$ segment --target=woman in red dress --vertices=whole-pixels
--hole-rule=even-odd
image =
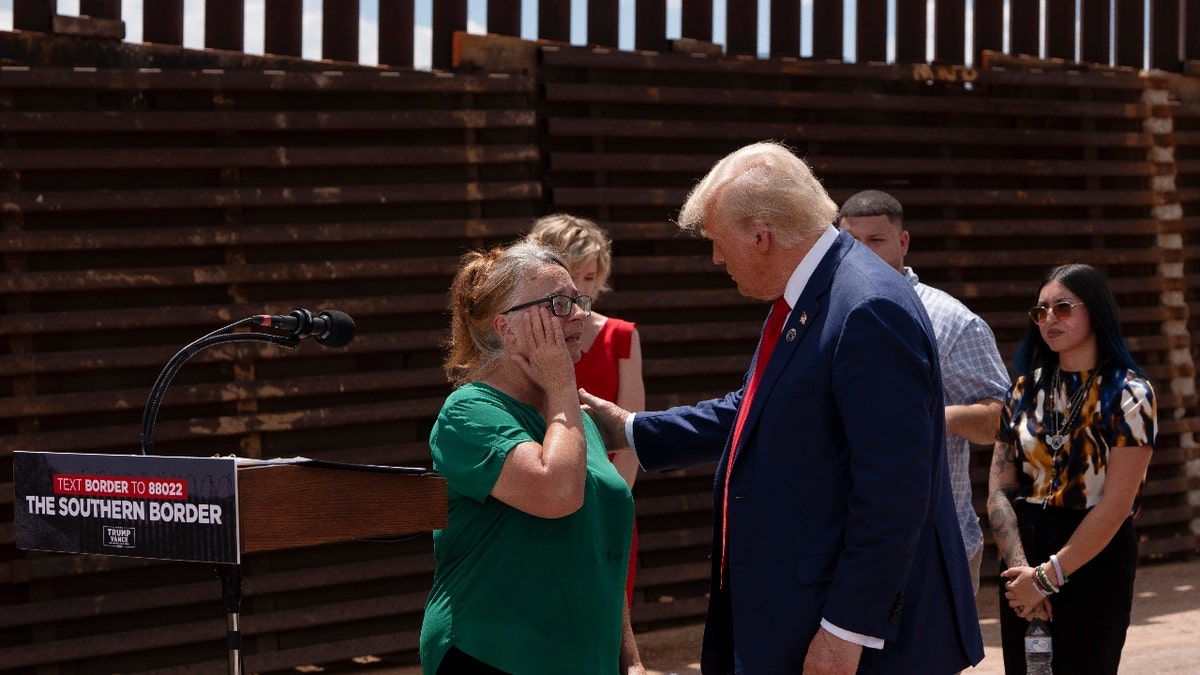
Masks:
[[[575,365],[577,385],[592,394],[615,403],[626,410],[640,411],[645,409],[645,390],[642,375],[642,359],[640,339],[634,323],[606,316],[594,310],[585,320],[582,339],[583,355]],[[565,258],[575,284],[581,293],[597,299],[602,292],[609,290],[607,283],[611,269],[611,241],[607,233],[592,221],[565,214],[552,214],[537,220],[527,238],[560,250]],[[639,467],[632,452],[628,449],[610,453],[610,458],[632,490]],[[627,583],[627,601],[632,605],[637,547],[637,530],[635,522]]]

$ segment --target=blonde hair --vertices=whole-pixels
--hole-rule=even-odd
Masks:
[[[607,284],[611,270],[611,240],[606,231],[590,220],[563,213],[556,213],[538,219],[528,234],[526,239],[544,244],[562,252],[573,277],[581,267],[593,258],[597,261],[596,286],[593,296],[610,289]]]
[[[472,251],[465,254],[450,289],[451,330],[443,367],[446,377],[454,387],[476,380],[505,354],[503,344],[493,327],[493,318],[514,304],[522,281],[532,273],[548,266],[557,266],[570,271],[553,249],[533,241],[519,241],[513,244],[484,251]]]
[[[677,223],[681,231],[703,237],[705,217],[712,209],[740,227],[750,227],[756,222],[769,224],[774,235],[782,244],[790,246],[817,235],[834,222],[837,215],[837,207],[808,165],[784,144],[768,141],[748,145],[720,159],[690,192],[680,213]]]

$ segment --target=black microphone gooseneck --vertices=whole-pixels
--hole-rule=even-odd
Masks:
[[[203,349],[217,344],[246,341],[262,341],[290,348],[298,347],[299,337],[254,332],[232,333],[233,329],[256,322],[256,317],[250,317],[235,322],[195,340],[177,353],[166,365],[153,385],[143,414],[141,436],[141,448],[143,456],[153,454],[153,431],[157,415],[167,387],[180,367],[190,358]]]

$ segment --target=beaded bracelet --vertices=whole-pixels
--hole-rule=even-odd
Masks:
[[[1056,554],[1051,554],[1049,559],[1054,569],[1058,579],[1060,587],[1068,582],[1068,578],[1063,573],[1060,563]]]
[[[1035,568],[1035,572],[1036,586],[1040,587],[1040,590],[1045,591],[1045,595],[1047,595],[1058,592],[1059,588],[1053,585],[1049,580],[1044,571],[1044,563]]]

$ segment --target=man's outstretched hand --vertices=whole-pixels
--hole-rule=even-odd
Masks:
[[[611,452],[629,447],[625,432],[626,421],[632,413],[609,401],[593,396],[581,388],[578,392],[580,400],[585,411],[590,415],[600,428],[606,447]]]

